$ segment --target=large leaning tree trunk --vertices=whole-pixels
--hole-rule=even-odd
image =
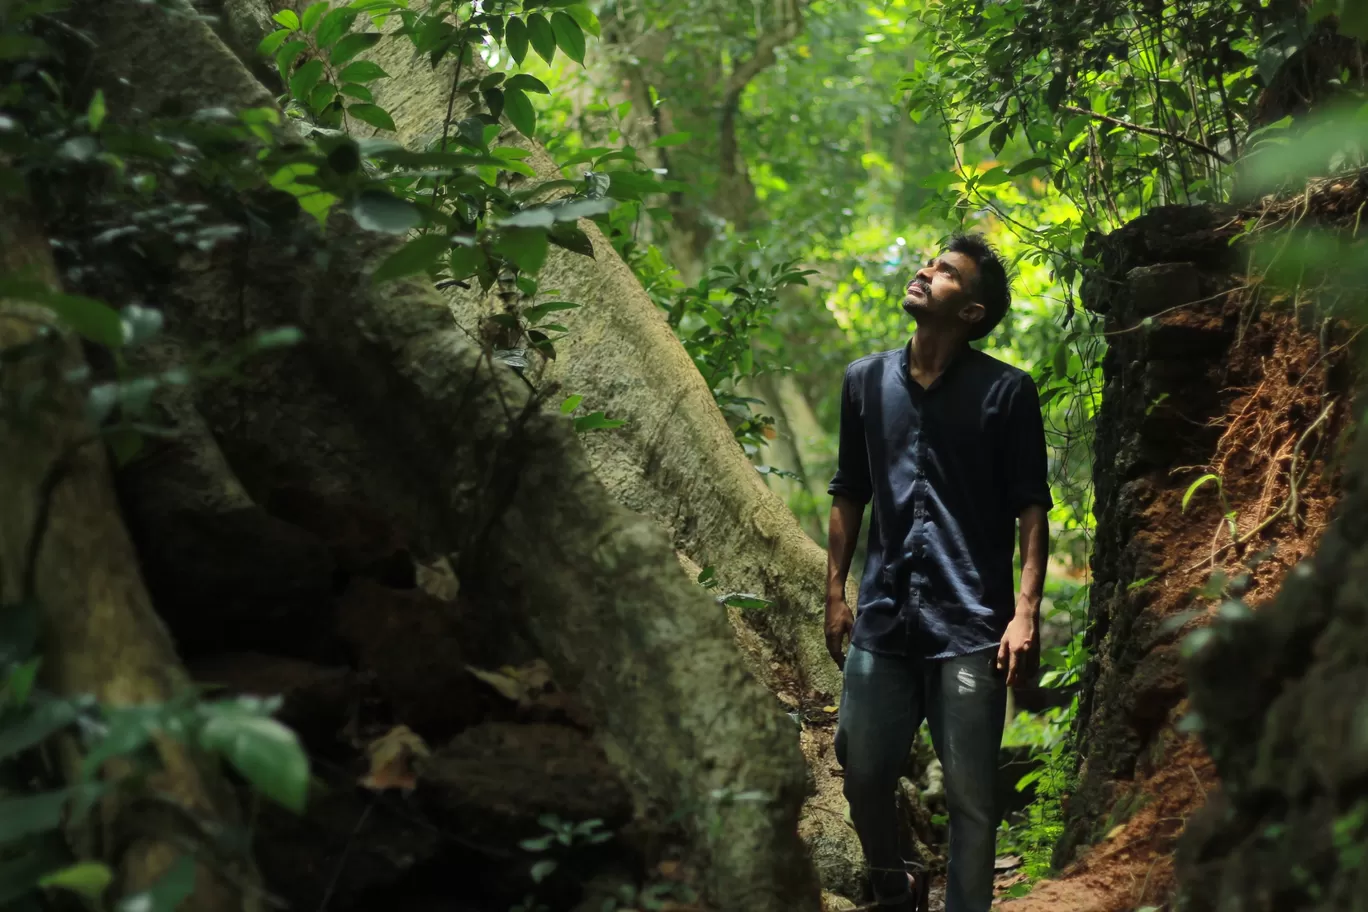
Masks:
[[[562,394],[583,394],[585,407],[628,422],[618,430],[586,436],[585,445],[598,478],[620,503],[657,521],[669,532],[675,547],[699,567],[713,567],[723,589],[758,594],[773,605],[743,618],[792,661],[807,687],[830,696],[840,692],[840,673],[826,652],[822,634],[825,553],[805,534],[780,498],[766,486],[735,440],[704,381],[660,311],[596,226],[581,222],[596,254],[593,260],[553,247],[537,281],[560,297],[586,305],[562,315],[570,336],[558,343],[558,357],[541,368],[538,384],[558,383]],[[392,77],[377,85],[376,99],[394,118],[401,142],[417,149],[441,138],[451,79],[445,67],[434,71],[399,42],[388,41],[370,54]],[[474,334],[487,314],[534,303],[452,289],[450,301],[460,323]],[[538,181],[561,179],[561,172],[541,146],[509,130],[499,142],[526,148]]]
[[[199,390],[197,408],[231,465],[245,454],[321,493],[351,492],[387,507],[428,555],[451,555],[463,585],[477,586],[522,618],[559,680],[584,700],[612,757],[643,800],[688,812],[710,894],[722,909],[752,912],[815,909],[817,888],[796,831],[805,780],[791,725],[749,673],[722,610],[680,572],[670,542],[655,523],[622,507],[604,490],[566,420],[542,412],[541,403],[505,366],[491,361],[453,321],[449,307],[422,282],[402,281],[378,290],[369,279],[373,265],[393,248],[336,216],[318,247],[256,244],[184,263],[163,293],[168,334],[199,351],[223,350],[257,327],[290,324],[302,329],[306,342],[289,354],[249,368],[242,380]],[[125,87],[109,104],[125,111],[154,111],[172,99],[189,109],[270,105],[270,95],[205,23],[171,19],[137,0],[92,1],[80,6],[81,23],[96,38],[94,73],[101,85]],[[542,280],[579,296],[587,312],[610,311],[617,295],[642,293],[634,280],[603,257],[600,283],[573,285],[553,273]],[[407,95],[385,99],[398,120],[430,100],[400,77],[390,83]],[[395,71],[407,70],[406,53],[395,50]],[[614,333],[630,345],[632,327],[616,326]]]
[[[131,542],[121,520],[103,444],[83,417],[82,400],[63,375],[85,363],[78,340],[54,327],[50,310],[0,298],[0,349],[12,354],[29,346],[30,356],[6,359],[0,375],[0,605],[13,612],[36,604],[40,619],[43,684],[62,696],[91,695],[110,707],[169,702],[187,691],[191,683],[145,588]],[[83,854],[106,861],[116,872],[125,893],[148,889],[191,847],[202,854],[188,906],[199,912],[248,912],[262,908],[260,882],[249,861],[219,855],[194,822],[223,826],[241,823],[237,806],[214,766],[177,741],[162,735],[153,744],[161,767],[148,782],[177,813],[157,813],[118,790],[101,802],[92,821],[73,834]],[[57,288],[47,240],[11,199],[0,210],[0,273]],[[68,775],[77,776],[81,762],[71,744],[63,752]],[[130,771],[122,761],[111,761],[104,771],[114,777]]]

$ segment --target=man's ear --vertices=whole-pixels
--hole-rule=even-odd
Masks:
[[[961,309],[959,314],[961,318],[972,327],[986,317],[986,308],[981,304],[975,301],[967,304]]]

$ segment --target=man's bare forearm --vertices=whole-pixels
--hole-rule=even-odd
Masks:
[[[1021,565],[1020,591],[1016,608],[1016,615],[1038,618],[1043,592],[1049,543],[1048,516],[1044,506],[1028,506],[1019,516],[1020,533]]]
[[[864,513],[864,505],[844,496],[836,495],[833,500],[829,521],[828,540],[827,601],[844,599],[846,582],[856,547]]]

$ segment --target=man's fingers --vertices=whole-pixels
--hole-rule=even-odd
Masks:
[[[1009,650],[1007,644],[1005,636],[999,646],[996,659],[996,666],[999,671],[1003,669],[1005,660]]]
[[[846,634],[845,630],[835,631],[826,634],[826,642],[829,653],[833,660],[839,667],[843,669],[844,661],[844,653],[843,644]]]
[[[1008,650],[1008,667],[1006,683],[1010,686],[1014,686],[1017,681],[1018,656],[1015,650]]]

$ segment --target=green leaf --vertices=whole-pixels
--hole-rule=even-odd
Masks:
[[[239,700],[218,704],[210,704],[200,707],[209,717],[199,732],[199,745],[205,749],[222,755],[260,792],[285,807],[298,813],[303,811],[308,793],[309,775],[308,759],[295,734],[278,721],[267,715],[260,701]]]
[[[381,129],[393,132],[397,129],[390,115],[383,108],[371,103],[358,103],[347,106],[347,113],[351,116],[366,123]]]
[[[0,607],[0,668],[6,668],[29,660],[34,657],[38,644],[41,610],[34,599],[21,599]]]
[[[524,209],[500,221],[499,226],[515,228],[550,228],[555,222],[554,212],[548,207],[540,206]]]
[[[1012,121],[1003,121],[996,124],[989,136],[989,145],[994,155],[999,154],[1006,142],[1010,137],[1012,130]]]
[[[49,737],[74,722],[79,713],[78,705],[72,701],[59,699],[49,699],[24,708],[17,718],[0,730],[0,760],[6,760],[44,741]]]
[[[24,662],[11,665],[8,674],[8,679],[0,689],[0,705],[21,706],[27,702],[41,664],[41,657],[35,657]],[[0,668],[7,664],[0,661]],[[0,752],[0,757],[5,756]]]
[[[369,103],[374,101],[373,95],[369,89],[363,85],[352,83],[345,83],[340,88],[341,94]]]
[[[561,414],[568,415],[576,409],[583,400],[584,396],[576,394],[568,397],[562,404],[560,408]]]
[[[38,884],[45,888],[58,888],[74,892],[93,900],[98,900],[112,880],[113,874],[110,868],[102,863],[93,861],[83,861],[39,878]]]
[[[625,420],[608,419],[603,412],[599,411],[574,419],[574,431],[579,432],[602,429],[616,429],[626,424]]]
[[[69,801],[83,794],[102,792],[105,787],[103,783],[85,783],[80,785],[55,791],[0,798],[0,846],[56,829],[60,826],[64,809]]]
[[[558,224],[551,231],[547,237],[550,242],[564,249],[593,259],[596,255],[591,241],[586,233],[573,224]]]
[[[542,859],[533,864],[530,875],[534,883],[540,883],[547,877],[555,871],[558,865],[557,861],[553,859]]]
[[[447,238],[439,234],[428,234],[410,241],[393,253],[375,270],[372,278],[376,281],[386,281],[427,271],[450,246]]]
[[[565,301],[552,301],[527,307],[522,312],[523,317],[530,325],[535,325],[550,313],[569,310],[580,307],[580,303]]]
[[[272,329],[258,331],[249,341],[249,350],[256,351],[268,350],[295,346],[303,340],[303,334],[301,330],[292,326],[285,326]]]
[[[719,602],[725,606],[738,608],[744,610],[756,610],[769,607],[772,602],[759,596],[748,593],[732,593],[719,598]]]
[[[580,218],[589,218],[609,212],[616,208],[619,203],[615,200],[602,198],[600,199],[582,199],[550,204],[549,207],[553,213],[557,222],[575,221]]]
[[[504,93],[502,89],[494,88],[481,90],[487,108],[491,117],[498,118],[502,115],[504,107]]]
[[[298,68],[290,79],[289,83],[291,94],[294,98],[302,102],[307,102],[309,95],[324,73],[324,61],[315,58],[307,61]]]
[[[494,251],[512,262],[523,272],[534,273],[540,269],[546,258],[548,247],[548,241],[545,231],[537,228],[514,228],[502,232],[493,247]]]
[[[988,120],[973,127],[967,130],[961,135],[957,141],[958,144],[964,144],[969,142],[986,131],[994,125],[994,121]]]
[[[285,9],[275,13],[272,18],[276,23],[288,29],[295,30],[299,29],[301,24],[297,15],[293,10]]]
[[[293,40],[284,44],[275,54],[275,61],[282,75],[287,77],[290,69],[297,58],[307,47],[306,42],[299,40]]]
[[[338,81],[345,83],[364,83],[389,76],[387,72],[379,65],[371,61],[356,61],[349,64],[338,73]]]
[[[334,101],[338,93],[337,87],[328,82],[321,82],[312,89],[308,101],[308,106],[316,115],[322,112]]]
[[[328,0],[319,0],[306,8],[301,18],[301,29],[305,31],[311,31],[318,22],[321,17],[330,7]]]
[[[1192,498],[1196,491],[1209,482],[1215,481],[1219,492],[1221,488],[1221,481],[1220,477],[1214,474],[1207,474],[1200,477],[1191,484],[1184,494],[1181,503],[1181,511],[1185,512]]]
[[[566,8],[565,12],[569,14],[581,27],[585,31],[596,37],[600,37],[600,24],[598,18],[587,6],[578,3]]]
[[[509,121],[524,135],[530,138],[534,137],[537,116],[535,109],[523,91],[515,88],[511,88],[504,91],[504,112],[508,117]]]
[[[1039,169],[1048,167],[1050,163],[1047,158],[1035,157],[1026,160],[1008,169],[1007,174],[1013,177]]]
[[[149,889],[124,897],[116,906],[116,912],[174,912],[190,896],[194,889],[196,866],[193,856],[181,855],[168,871]]]
[[[452,276],[458,280],[466,278],[476,272],[483,264],[485,260],[485,254],[480,247],[452,246],[448,260]]]
[[[373,47],[381,38],[380,33],[353,33],[345,36],[339,41],[330,53],[330,61],[335,66],[342,66],[346,64],[359,54]]]
[[[528,48],[528,29],[526,23],[520,18],[515,16],[508,20],[505,31],[505,45],[510,55],[516,64],[521,66],[526,56]]]
[[[315,33],[318,45],[323,48],[328,48],[335,44],[351,27],[358,15],[358,11],[342,6],[334,8],[323,17]]]
[[[583,64],[586,47],[584,34],[582,29],[575,19],[563,11],[556,11],[551,18],[551,25],[557,44],[564,53],[577,63]]]
[[[80,335],[92,341],[110,348],[119,348],[123,343],[123,324],[117,312],[100,301],[78,295],[58,294],[48,292],[34,302],[53,311],[60,320]]]
[[[262,39],[256,50],[257,54],[263,56],[271,56],[280,48],[292,32],[288,29],[279,29],[272,32]]]
[[[555,33],[550,22],[541,13],[532,13],[527,20],[528,36],[533,49],[549,64],[554,57],[557,43]]]
[[[358,195],[350,210],[359,225],[367,230],[396,234],[402,234],[419,226],[422,221],[421,212],[411,203],[380,190],[367,190]]]
[[[650,143],[651,146],[659,148],[677,146],[687,142],[692,138],[692,134],[688,132],[674,132],[660,137]]]
[[[513,76],[506,81],[505,88],[519,89],[525,92],[533,92],[541,94],[549,94],[550,90],[541,80],[529,74],[520,73]]]
[[[87,113],[87,119],[89,127],[93,132],[98,132],[105,118],[107,111],[105,98],[102,90],[96,89],[89,103]]]
[[[977,181],[978,186],[984,187],[988,187],[1000,185],[1009,182],[1011,178],[1006,169],[1000,166],[994,166],[980,176]]]

